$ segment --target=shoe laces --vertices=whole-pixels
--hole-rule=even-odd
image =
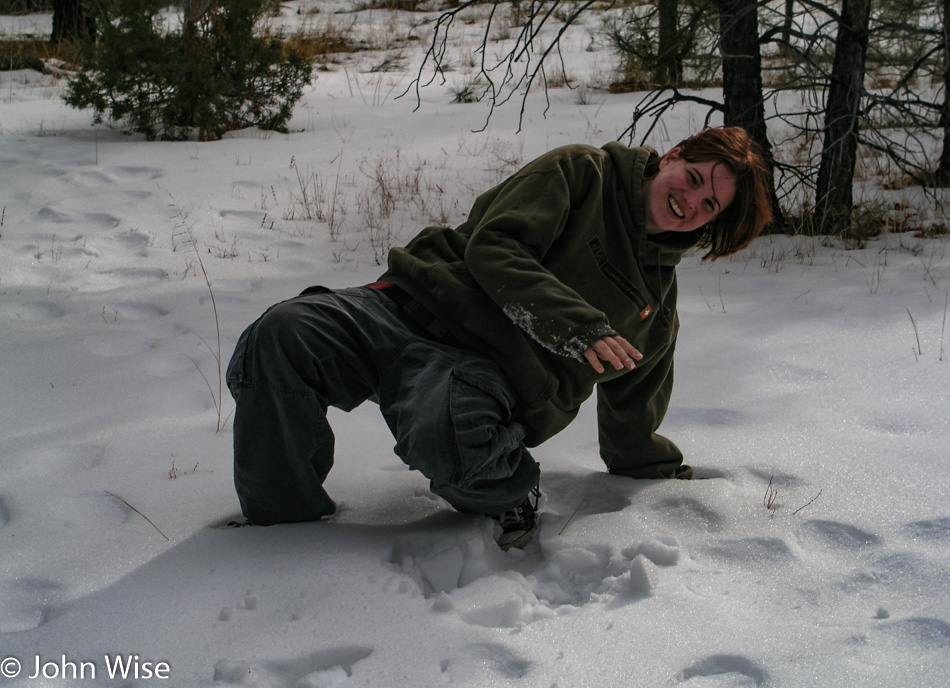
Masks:
[[[539,487],[535,486],[531,490],[523,503],[500,515],[497,520],[504,530],[506,530],[513,526],[525,525],[529,515],[532,522],[534,514],[536,514],[541,497],[541,493]]]

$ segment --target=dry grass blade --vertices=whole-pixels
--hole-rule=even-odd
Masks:
[[[166,541],[170,541],[168,537],[146,516],[144,514],[121,497],[111,492],[106,491],[106,494],[118,500],[131,510],[139,515],[149,523]]]
[[[906,308],[908,314],[911,321],[912,325],[914,331],[917,344],[917,354],[922,355],[921,343],[917,326],[914,318],[909,308]]]
[[[796,510],[792,514],[793,516],[797,514],[804,509],[812,505],[821,495],[823,491],[819,490],[818,494],[811,500]]]
[[[940,348],[939,360],[944,361],[944,337],[946,328],[948,307],[950,307],[950,291],[948,291],[945,300],[945,306],[942,325],[941,329]]]
[[[223,427],[223,421],[222,416],[223,408],[223,375],[221,355],[221,337],[219,316],[214,292],[206,269],[195,241],[191,241],[194,250],[210,296],[214,316],[217,340],[215,349],[211,349],[203,339],[199,337],[212,354],[217,366],[218,388],[216,396],[212,393],[217,414],[217,421],[216,432],[220,432]],[[199,367],[199,371],[210,389],[210,383]]]
[[[587,500],[595,487],[598,483],[594,481],[588,489],[571,514],[558,534],[558,536],[562,535],[580,509]],[[606,478],[610,471],[606,471],[601,475],[601,479]]]

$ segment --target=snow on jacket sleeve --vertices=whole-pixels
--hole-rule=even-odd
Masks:
[[[598,207],[601,197],[602,171],[589,154],[560,150],[539,158],[491,194],[481,197],[473,210],[474,225],[464,258],[467,268],[485,292],[515,324],[546,349],[561,356],[580,360],[584,351],[598,338],[616,333],[610,328],[605,314],[591,305],[543,265],[546,259],[578,209],[582,215]]]

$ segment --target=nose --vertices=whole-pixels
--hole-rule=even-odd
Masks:
[[[693,210],[697,204],[698,199],[702,192],[699,190],[689,188],[684,190],[682,196],[686,204],[690,210]]]

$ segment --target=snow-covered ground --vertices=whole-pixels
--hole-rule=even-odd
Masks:
[[[633,97],[556,89],[546,119],[540,94],[531,99],[520,134],[516,106],[499,109],[484,132],[485,106],[450,104],[452,83],[424,90],[422,103],[392,99],[408,85],[408,73],[367,71],[386,51],[354,54],[319,77],[297,108],[291,136],[242,131],[214,143],[151,143],[102,126],[59,102],[62,84],[27,71],[0,75],[0,686],[436,687],[817,686],[943,687],[950,672],[950,334],[950,248],[945,240],[891,234],[855,248],[814,238],[764,237],[738,257],[709,264],[692,255],[682,263],[677,386],[663,431],[684,449],[700,480],[643,483],[605,475],[598,454],[593,403],[566,432],[536,450],[546,495],[539,539],[525,551],[499,552],[490,521],[455,514],[391,453],[391,439],[374,406],[332,415],[339,453],[327,485],[341,512],[327,522],[239,530],[216,527],[239,514],[230,472],[230,398],[218,395],[216,305],[223,363],[242,329],[268,306],[313,284],[348,286],[373,281],[381,272],[375,257],[434,221],[458,223],[476,194],[546,149],[566,142],[606,143],[628,125]],[[612,55],[580,31],[568,61],[581,81],[612,66]],[[666,119],[652,144],[662,151],[702,122],[685,107]],[[359,20],[377,32],[408,20],[373,11]],[[927,203],[906,189],[894,200],[923,213]],[[399,203],[391,217],[379,212],[386,189]],[[403,46],[406,69],[416,64],[419,48]],[[298,3],[286,3],[285,19],[292,22]],[[36,17],[15,22],[46,30]]]

